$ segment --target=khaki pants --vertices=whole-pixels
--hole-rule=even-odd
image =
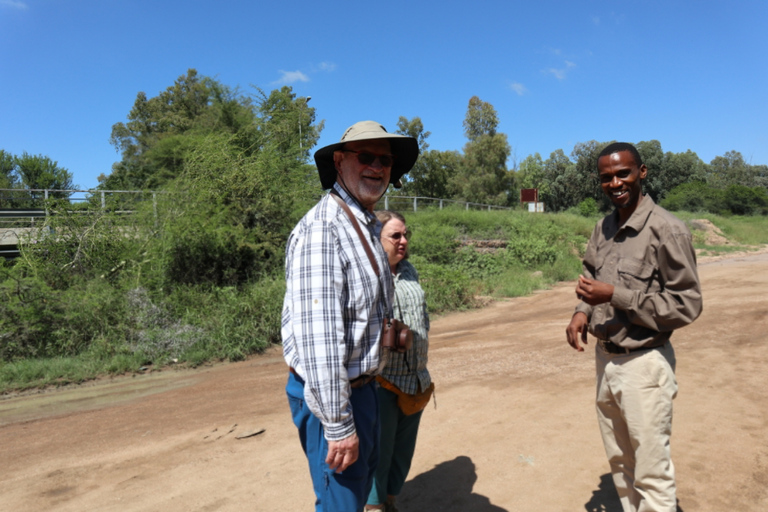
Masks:
[[[609,354],[597,345],[596,352],[597,392],[596,405],[598,420],[614,483],[625,512],[673,512],[677,511],[675,474],[670,452],[670,441],[673,407],[672,402],[677,393],[677,383],[674,372],[675,366],[675,355],[671,344],[667,343],[663,347],[619,355]]]

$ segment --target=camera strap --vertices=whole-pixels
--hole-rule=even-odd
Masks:
[[[344,200],[333,190],[330,194],[333,198],[344,211],[352,224],[362,243],[367,256],[378,278],[381,282],[381,274],[379,265],[365,236],[362,231],[356,218]],[[387,321],[390,322],[394,312],[390,304]]]
[[[367,240],[362,231],[356,218],[342,198],[332,192],[331,195],[345,212],[357,233],[363,244],[364,249],[377,276],[379,279],[381,275],[379,266],[374,256],[371,248]]]

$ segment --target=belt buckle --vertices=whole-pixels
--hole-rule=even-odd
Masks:
[[[626,355],[631,353],[631,349],[620,346],[608,340],[605,340],[598,338],[598,343],[605,352],[607,353],[619,355],[622,354]]]

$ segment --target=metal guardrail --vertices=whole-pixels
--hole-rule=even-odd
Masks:
[[[433,198],[417,196],[408,196],[392,195],[386,194],[376,205],[383,203],[383,209],[390,210],[390,203],[407,203],[409,208],[414,212],[418,211],[420,201],[422,205],[430,206],[430,204],[440,209],[449,204],[463,205],[466,210],[473,209],[486,210],[490,211],[494,209],[501,210],[510,210],[513,208],[487,204],[477,203],[457,200]]]

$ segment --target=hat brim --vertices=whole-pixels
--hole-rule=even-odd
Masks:
[[[366,140],[384,139],[389,140],[391,151],[394,157],[394,161],[390,175],[390,183],[393,184],[400,180],[404,174],[411,170],[419,155],[419,149],[417,140],[411,137],[383,132],[372,132],[356,138],[352,140],[347,140],[326,146],[318,150],[314,156],[321,183],[323,189],[330,189],[336,181],[337,173],[333,156],[334,152],[343,149],[344,145],[350,142]]]

